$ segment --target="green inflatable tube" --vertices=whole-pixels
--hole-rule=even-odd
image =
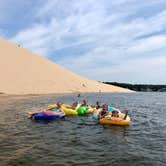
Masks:
[[[90,107],[81,106],[83,107],[79,107],[77,110],[78,115],[85,115],[89,108]]]

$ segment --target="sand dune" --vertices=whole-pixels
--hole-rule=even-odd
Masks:
[[[73,73],[58,65],[40,56],[36,55],[29,51],[25,49],[12,44],[0,38],[0,93],[11,94],[39,94],[62,93],[71,93],[100,92],[98,91],[105,92],[131,92],[130,90],[100,83],[96,81],[90,80]]]

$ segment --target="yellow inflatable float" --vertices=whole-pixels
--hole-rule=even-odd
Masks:
[[[49,109],[53,109],[57,107],[57,104],[52,104],[47,107]]]
[[[99,120],[100,124],[116,125],[125,126],[130,125],[131,121],[130,117],[127,115],[126,119],[124,119],[125,115],[126,114],[121,113],[120,112],[119,117],[112,117],[112,115],[110,114]]]
[[[62,104],[62,107],[61,107],[63,111],[64,111],[66,115],[78,115],[77,111],[68,107],[70,107],[70,105],[64,104]]]
[[[78,114],[76,110],[70,108],[68,107],[72,107],[70,105],[66,104],[62,104],[61,108],[62,110],[63,111],[64,111],[66,115],[77,115]],[[52,109],[57,107],[57,104],[52,104],[48,106],[48,109]]]
[[[71,106],[71,105],[66,104],[62,104],[61,108],[65,113],[67,115],[84,115],[89,113],[93,113],[95,109],[96,108],[89,107],[79,106],[81,105],[80,103],[76,109],[72,109]],[[48,109],[52,109],[57,107],[57,104],[52,104],[48,106]]]

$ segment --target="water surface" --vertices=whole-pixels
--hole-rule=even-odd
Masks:
[[[166,165],[166,93],[134,93],[130,94],[84,94],[79,98],[75,95],[56,96],[54,95],[47,96],[11,97],[0,97],[0,165],[5,166],[17,166],[21,165],[28,166],[39,165],[43,166],[78,165],[82,166],[87,165],[97,166],[98,165],[106,165],[117,166],[121,165],[126,166],[137,166],[144,165],[151,166]],[[38,122],[28,119],[27,118],[27,112],[45,108],[50,104],[58,101],[62,101],[66,103],[71,103],[74,101],[80,101],[83,99],[88,99],[90,104],[94,104],[98,100],[118,108],[122,110],[129,109],[129,113],[133,123],[128,127],[124,127],[101,125],[94,121],[91,116],[74,117],[68,117],[64,120],[60,120],[51,122]]]

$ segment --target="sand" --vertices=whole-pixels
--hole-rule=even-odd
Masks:
[[[110,92],[133,92],[129,90],[110,85],[108,85],[82,77],[64,68],[63,67],[52,62],[25,49],[10,43],[0,38],[0,93],[9,94],[48,94],[55,93],[59,94],[70,93],[81,93]]]

